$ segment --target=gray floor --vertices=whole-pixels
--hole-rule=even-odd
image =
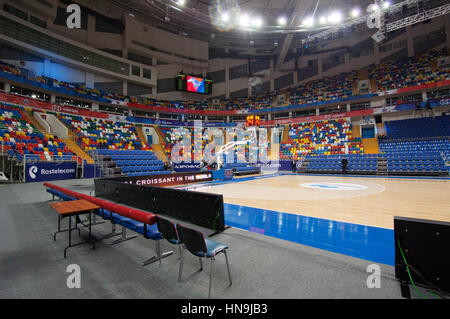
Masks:
[[[204,264],[204,271],[198,272],[199,260],[186,253],[183,282],[177,281],[179,263],[176,247],[164,242],[162,248],[176,251],[173,255],[164,259],[160,269],[157,263],[142,267],[140,262],[154,255],[155,242],[141,237],[115,245],[110,245],[111,239],[97,242],[97,249],[92,250],[88,244],[68,249],[68,257],[63,259],[63,252],[67,242],[67,233],[59,234],[55,242],[52,237],[57,227],[57,216],[49,205],[51,197],[40,182],[29,184],[0,185],[0,298],[203,298],[207,298],[210,268],[208,262]],[[394,268],[381,264],[381,288],[368,289],[366,282],[369,274],[366,270],[370,262],[234,228],[230,229],[212,238],[229,246],[229,258],[233,283],[229,287],[224,255],[218,255],[214,264],[212,298],[240,299],[255,298],[295,299],[300,298],[401,298],[400,287],[394,276]],[[81,289],[68,289],[66,282],[69,274],[66,270],[69,264],[78,264],[81,270]],[[88,193],[93,190],[93,180],[73,180],[54,183],[76,191]],[[93,234],[100,236],[109,232],[112,226],[108,223],[95,226]]]

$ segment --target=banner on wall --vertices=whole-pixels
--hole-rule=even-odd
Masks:
[[[100,118],[108,118],[108,114],[97,112],[87,110],[74,107],[58,105],[45,102],[33,99],[29,99],[24,97],[4,93],[0,93],[0,100],[8,103],[15,104],[35,109],[66,113],[83,116],[93,117]]]
[[[126,101],[122,101],[118,100],[110,99],[110,103],[114,105],[127,106],[128,106],[128,102]]]
[[[185,172],[200,171],[201,167],[200,163],[173,163],[173,170],[175,170],[177,172]]]
[[[30,163],[26,163],[25,168],[25,182],[37,182],[58,180],[73,179],[77,177],[77,162],[62,162],[58,163],[42,162],[32,162]]]
[[[417,109],[417,104],[413,103],[409,103],[407,104],[402,104],[391,106],[387,106],[375,108],[373,108],[373,113],[376,114],[388,113],[393,112],[404,111],[413,110]],[[420,108],[424,109],[425,108],[426,108],[428,102],[430,108],[431,107],[450,105],[450,98],[444,98],[442,99],[435,99],[420,103]]]
[[[162,126],[183,126],[187,127],[194,126],[194,121],[180,121],[174,120],[158,119],[138,117],[126,117],[125,120],[129,122],[144,124]],[[205,128],[212,127],[235,127],[237,123],[214,122],[202,122],[202,126]]]
[[[109,114],[108,116],[109,120],[110,120],[114,122],[125,122],[127,121],[127,117],[123,116],[124,115],[119,115]]]
[[[262,170],[272,170],[287,171],[291,171],[292,169],[292,161],[289,161],[282,160],[278,161],[273,161],[262,163],[264,162],[260,162],[250,165],[259,168]]]
[[[310,122],[330,120],[353,117],[358,116],[365,116],[370,115],[374,113],[374,109],[367,109],[365,110],[359,110],[348,112],[336,113],[320,115],[294,118],[277,120],[261,121],[261,126],[273,126],[279,124],[279,125],[292,124],[300,123],[305,122]]]

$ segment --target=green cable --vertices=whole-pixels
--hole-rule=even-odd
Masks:
[[[403,258],[405,264],[407,268],[407,272],[411,283],[412,283],[413,288],[422,296],[422,298],[428,299],[427,297],[423,296],[420,292],[416,287],[413,280],[411,275],[409,269],[406,259],[401,248],[400,242],[398,239],[398,243],[399,249]],[[436,296],[436,299],[438,299],[438,296],[433,292],[429,290],[426,290],[431,293],[435,296]]]

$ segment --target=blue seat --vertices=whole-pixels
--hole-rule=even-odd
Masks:
[[[209,258],[211,262],[210,267],[210,272],[209,287],[208,298],[210,298],[211,294],[212,277],[213,263],[216,255],[223,252],[225,256],[227,266],[229,281],[231,286],[232,283],[228,260],[227,253],[228,246],[225,245],[206,238],[204,236],[201,232],[191,228],[189,228],[180,224],[177,224],[176,227],[178,234],[180,240],[184,247],[192,254],[199,257],[200,263],[200,270],[203,270],[202,258]],[[183,254],[180,260],[179,277],[179,281],[181,281],[184,258]]]

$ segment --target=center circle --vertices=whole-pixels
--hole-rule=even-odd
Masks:
[[[300,184],[300,186],[305,188],[322,190],[333,191],[355,191],[364,190],[368,188],[368,186],[359,184],[343,183],[321,182],[318,182],[314,183],[304,183]]]

